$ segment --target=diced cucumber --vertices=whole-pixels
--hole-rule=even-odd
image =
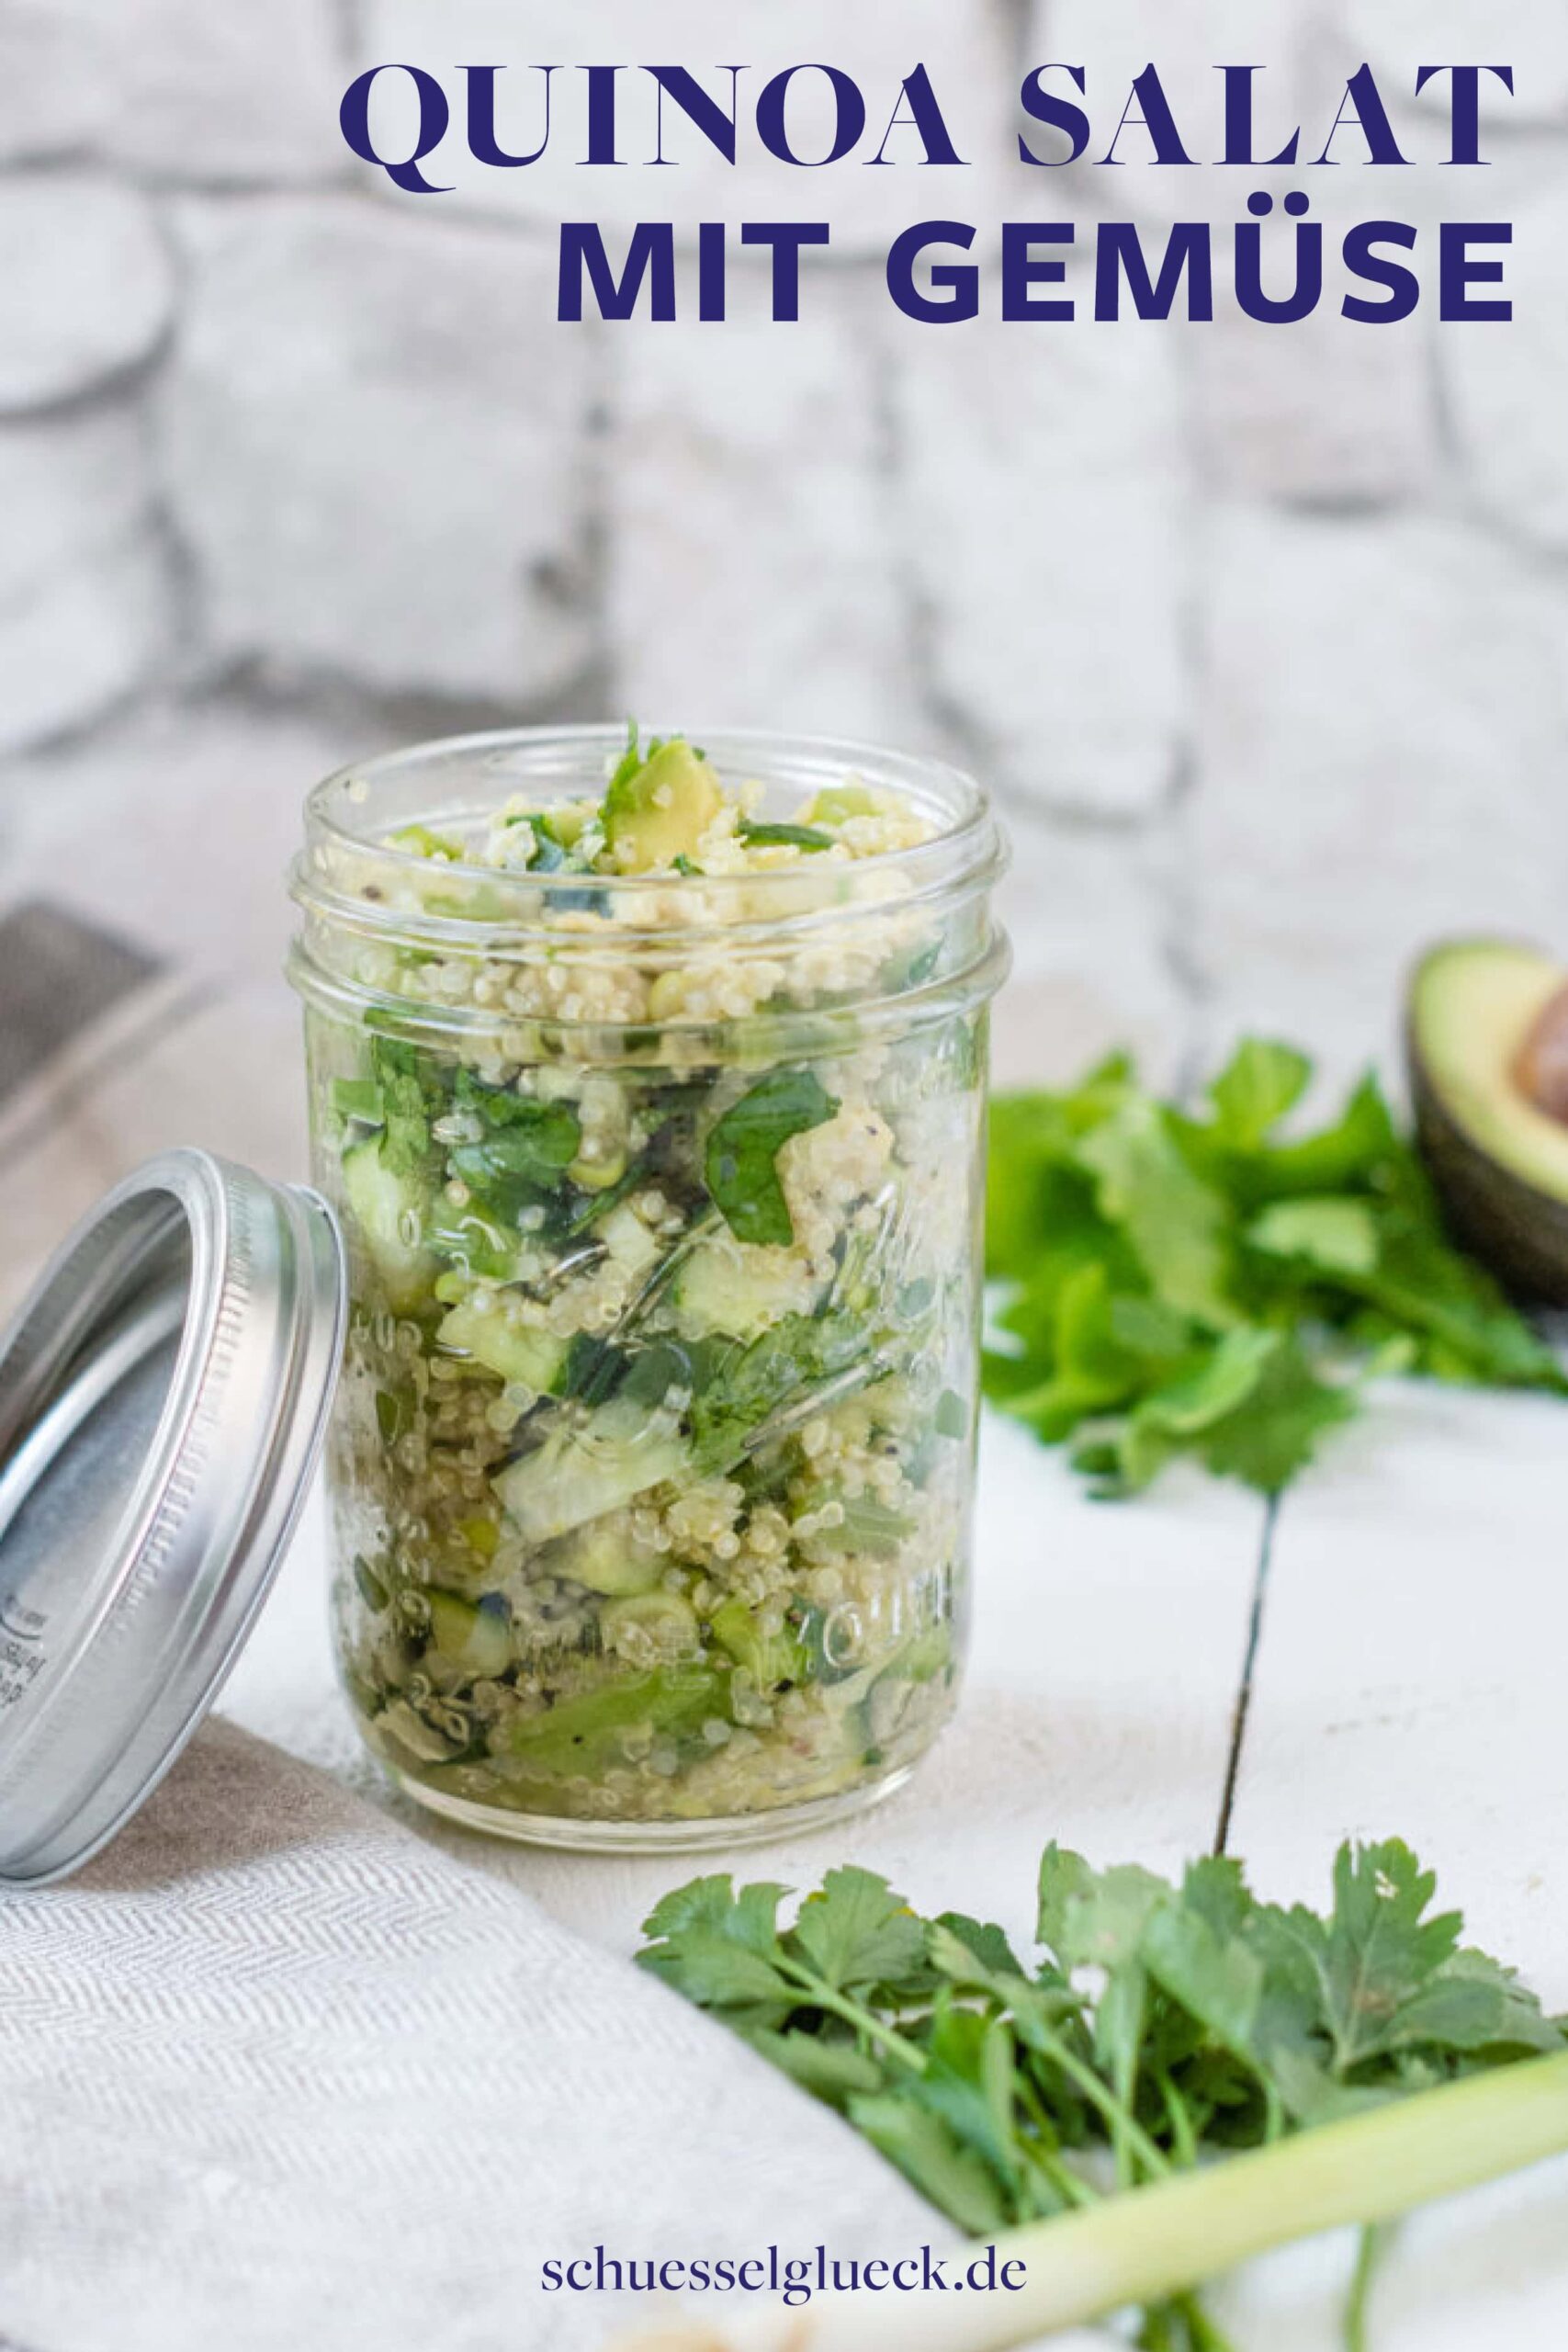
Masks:
[[[521,1533],[531,1543],[541,1544],[616,1510],[655,1486],[689,1474],[691,1458],[671,1415],[616,1398],[595,1411],[586,1422],[559,1429],[536,1451],[509,1464],[491,1480],[492,1487]]]
[[[393,1174],[383,1162],[380,1136],[372,1136],[344,1153],[342,1166],[344,1194],[354,1225],[392,1308],[399,1313],[421,1306],[435,1272],[435,1260],[423,1241],[432,1198],[422,1178]]]
[[[643,1274],[660,1258],[660,1245],[643,1220],[628,1206],[622,1203],[609,1211],[597,1225],[597,1232],[611,1259],[634,1277]]]
[[[809,1312],[815,1303],[817,1285],[803,1260],[790,1251],[766,1245],[744,1245],[720,1235],[695,1246],[681,1265],[672,1294],[677,1322],[683,1335],[694,1340],[716,1335],[749,1342],[793,1313]]]
[[[505,1381],[541,1394],[553,1392],[561,1377],[570,1342],[537,1327],[518,1323],[510,1318],[499,1302],[486,1309],[471,1299],[450,1309],[438,1328],[437,1338],[441,1346],[470,1357]]]
[[[434,1645],[445,1658],[477,1678],[494,1678],[503,1674],[512,1661],[511,1624],[503,1606],[477,1605],[436,1588],[427,1592]]]
[[[945,1388],[938,1399],[932,1425],[938,1435],[948,1440],[960,1441],[969,1436],[973,1419],[972,1409],[958,1392],[951,1388]]]
[[[601,1595],[615,1597],[648,1594],[658,1586],[666,1562],[662,1555],[633,1544],[624,1514],[618,1512],[581,1527],[555,1543],[537,1557],[538,1572],[570,1579]]]
[[[425,1721],[406,1700],[400,1698],[391,1702],[372,1722],[375,1732],[416,1762],[433,1764],[450,1761],[463,1752],[463,1743],[446,1735]]]
[[[871,1495],[846,1498],[832,1488],[823,1490],[819,1501],[838,1501],[844,1516],[835,1527],[822,1529],[813,1540],[835,1550],[849,1552],[892,1553],[912,1533],[915,1522],[910,1517]],[[818,1498],[812,1497],[807,1507],[818,1508]]]
[[[700,1649],[698,1621],[691,1604],[681,1594],[660,1589],[608,1600],[598,1615],[606,1647],[613,1650],[620,1647],[619,1636],[627,1632],[646,1634],[673,1654],[695,1655]]]
[[[660,747],[649,759],[634,771],[617,775],[605,797],[604,817],[606,838],[624,866],[636,873],[672,865],[678,856],[694,854],[704,833],[722,810],[723,796],[712,768],[686,741],[676,738]]]
[[[951,1632],[944,1625],[934,1624],[911,1636],[891,1660],[874,1679],[859,1708],[872,1749],[879,1750],[895,1736],[912,1705],[916,1690],[945,1675],[951,1678],[953,1663]]]

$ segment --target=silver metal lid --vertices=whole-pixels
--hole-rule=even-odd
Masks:
[[[0,1883],[39,1884],[71,1872],[107,1842],[147,1798],[207,1712],[248,1634],[288,1544],[320,1450],[336,1377],[346,1310],[342,1246],[326,1204],[304,1189],[276,1185],[202,1151],[182,1148],[151,1162],[110,1193],[62,1247],[0,1342]]]

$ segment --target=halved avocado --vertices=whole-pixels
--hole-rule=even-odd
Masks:
[[[1449,942],[1429,953],[1416,968],[1408,995],[1406,1043],[1419,1143],[1449,1219],[1459,1238],[1519,1296],[1568,1306],[1568,971],[1543,951],[1506,941]]]

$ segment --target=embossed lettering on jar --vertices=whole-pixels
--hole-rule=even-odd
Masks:
[[[1002,853],[983,793],[948,768],[828,742],[736,734],[627,744],[610,729],[566,729],[427,745],[333,777],[314,794],[294,891],[303,915],[291,971],[306,1003],[316,1180],[341,1213],[351,1257],[352,1325],[331,1451],[336,1650],[368,1744],[413,1798],[475,1826],[553,1843],[617,1848],[717,1844],[833,1818],[899,1785],[953,1711],[964,1646],[970,1569],[987,1005],[1006,965],[988,900]]]

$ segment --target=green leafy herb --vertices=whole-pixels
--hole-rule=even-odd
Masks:
[[[446,863],[460,863],[463,854],[462,844],[451,838],[440,835],[423,824],[415,823],[403,828],[390,837],[389,847],[423,858]]]
[[[824,1124],[837,1114],[839,1103],[810,1069],[780,1069],[760,1080],[716,1121],[708,1138],[704,1169],[708,1190],[734,1235],[743,1242],[788,1246],[795,1238],[791,1216],[776,1170],[777,1153],[791,1136]]]
[[[374,1080],[351,1080],[339,1078],[332,1082],[333,1107],[344,1120],[355,1120],[373,1126],[382,1125],[385,1115],[385,1107],[380,1085]]]
[[[1224,1145],[1254,1151],[1279,1123],[1303,1099],[1314,1074],[1311,1060],[1296,1049],[1271,1041],[1247,1039],[1239,1046],[1231,1061],[1208,1090],[1217,1139]]]
[[[828,1389],[835,1402],[852,1388],[875,1378],[885,1363],[875,1333],[862,1316],[835,1312],[825,1316],[787,1315],[749,1345],[719,1345],[707,1363],[691,1406],[692,1429],[699,1462],[714,1468],[727,1466],[761,1441],[792,1408],[807,1402],[818,1403]]]
[[[744,818],[739,823],[739,837],[748,847],[796,846],[808,853],[824,851],[833,847],[834,836],[816,827],[784,822],[764,822]]]
[[[626,744],[620,760],[609,778],[606,789],[606,797],[634,781],[649,761],[662,747],[662,738],[651,738],[646,754],[640,747],[640,730],[637,719],[628,720]]]
[[[1508,2067],[1518,2088],[1518,2162],[1540,2152],[1535,2060],[1568,2070],[1566,2034],[1507,1968],[1462,1945],[1460,1915],[1434,1912],[1435,1882],[1402,1842],[1340,1849],[1327,1914],[1260,1903],[1232,1860],[1194,1862],[1178,1885],[1136,1867],[1100,1871],[1053,1844],[1043,1855],[1038,1883],[1039,1961],[1024,1966],[1000,1929],[953,1913],[922,1919],[875,1874],[839,1869],[783,1924],[784,1889],[705,1877],[665,1898],[648,1921],[641,1963],[843,2115],[959,2226],[979,2234],[1065,2215],[1100,2201],[1107,2150],[1117,2191],[1201,2177],[1216,2230],[1187,2225],[1168,2255],[1173,2288],[1190,2273],[1192,2245],[1264,2245],[1301,2233],[1300,2199],[1268,2196],[1269,2166],[1242,2156],[1231,2185],[1213,2154],[1280,2148],[1303,2130],[1346,2125],[1412,2098],[1403,2191],[1383,2133],[1358,2165],[1348,2152],[1331,2219],[1376,2221],[1456,2179],[1506,2167],[1509,2156],[1441,2145],[1462,2130],[1447,2085]],[[1220,2352],[1224,2341],[1192,2297],[1179,2294],[1148,2312],[1141,2343]],[[1100,2301],[1057,2312],[1058,2324],[1130,2299],[1116,2292],[1111,2211]],[[1347,2328],[1363,2327],[1369,2258],[1357,2271]],[[1546,2142],[1568,2146],[1568,2102],[1560,2090]],[[1050,2259],[1050,2231],[1034,2232],[1030,2274]]]
[[[1106,1061],[1070,1091],[1002,1095],[994,1106],[988,1182],[987,1272],[1001,1285],[987,1365],[987,1393],[1047,1442],[1073,1442],[1075,1461],[1102,1497],[1135,1493],[1180,1454],[1273,1495],[1311,1462],[1324,1435],[1357,1414],[1367,1378],[1391,1371],[1568,1393],[1568,1383],[1550,1351],[1483,1272],[1448,1242],[1423,1169],[1371,1077],[1360,1083],[1337,1118],[1314,1133],[1280,1135],[1311,1082],[1311,1062],[1289,1046],[1247,1039],[1209,1088],[1201,1115],[1192,1116],[1144,1092],[1126,1057]]]
[[[457,1109],[477,1115],[485,1128],[480,1139],[450,1149],[449,1167],[478,1198],[508,1217],[514,1215],[536,1194],[557,1189],[581,1148],[581,1125],[575,1112],[565,1102],[547,1102],[481,1083],[468,1069],[460,1069],[456,1079],[454,1099]]]
[[[407,1175],[422,1168],[431,1150],[431,1123],[441,1108],[438,1091],[429,1088],[428,1064],[413,1044],[377,1035],[371,1038],[372,1084],[379,1099],[383,1132],[379,1156],[389,1173]]]

